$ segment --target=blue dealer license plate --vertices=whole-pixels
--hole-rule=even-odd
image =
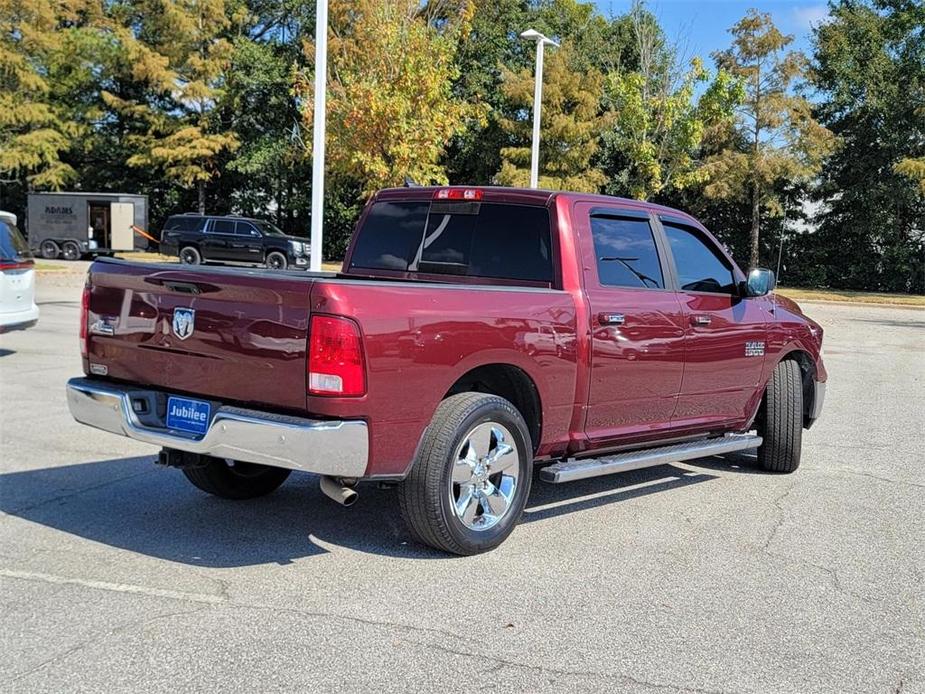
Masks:
[[[166,423],[168,428],[198,434],[202,434],[207,431],[209,424],[211,407],[210,403],[186,398],[172,396],[168,398]]]

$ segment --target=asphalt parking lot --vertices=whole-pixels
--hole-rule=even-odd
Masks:
[[[826,330],[825,357],[830,376],[825,416],[804,438],[803,466],[789,477],[761,473],[748,455],[709,459],[558,486],[536,483],[522,524],[500,549],[476,558],[451,558],[411,543],[399,519],[394,492],[364,486],[357,505],[345,510],[323,497],[313,475],[294,475],[276,494],[251,502],[218,501],[194,489],[179,472],[153,466],[155,448],[76,425],[67,413],[63,383],[80,372],[77,331],[81,275],[59,272],[39,277],[40,323],[32,330],[0,336],[0,604],[0,691],[406,691],[901,692],[925,692],[925,489],[922,442],[925,426],[925,310],[809,303],[804,307]]]

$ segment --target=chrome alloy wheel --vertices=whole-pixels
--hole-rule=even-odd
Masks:
[[[453,514],[470,530],[483,531],[493,527],[506,516],[512,504],[517,487],[520,473],[520,461],[512,433],[504,426],[495,422],[486,422],[477,425],[466,434],[456,452],[449,487],[449,498]]]

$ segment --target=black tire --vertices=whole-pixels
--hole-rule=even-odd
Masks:
[[[204,492],[226,499],[241,500],[263,496],[276,490],[290,476],[290,470],[251,463],[244,463],[209,457],[203,457],[203,465],[195,467],[183,468],[183,473],[192,484]]]
[[[51,260],[57,259],[59,256],[61,251],[59,246],[55,241],[49,239],[43,240],[40,245],[40,253],[43,258]]]
[[[287,270],[288,262],[286,255],[278,251],[272,251],[267,254],[265,261],[266,267],[273,270]]]
[[[80,260],[82,254],[78,243],[74,241],[65,241],[62,246],[62,254],[65,260],[72,261]]]
[[[796,470],[800,464],[803,423],[803,395],[801,369],[795,360],[785,360],[777,364],[767,388],[759,419],[758,432],[764,439],[758,450],[758,462],[764,470],[772,472],[790,473]]]
[[[181,248],[178,255],[180,262],[184,264],[195,265],[201,264],[202,260],[200,253],[197,248],[190,246],[186,246]]]
[[[417,457],[408,476],[399,487],[400,513],[416,541],[447,552],[460,555],[472,555],[488,551],[498,546],[510,535],[521,515],[529,495],[533,463],[533,449],[528,429],[520,412],[506,399],[493,395],[477,393],[463,393],[446,398],[438,408],[426,431]],[[517,469],[517,477],[506,510],[492,526],[477,530],[471,529],[452,511],[454,485],[452,474],[461,450],[473,429],[487,423],[499,424],[512,435],[510,443],[518,455],[510,470]],[[486,516],[485,508],[478,502],[476,513]],[[500,477],[488,479],[494,485],[498,485]],[[492,433],[496,448],[498,444]]]

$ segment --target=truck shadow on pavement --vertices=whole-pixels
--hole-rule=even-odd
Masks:
[[[6,514],[99,543],[153,557],[201,567],[226,568],[274,563],[287,564],[297,559],[328,553],[330,545],[398,558],[447,559],[447,555],[414,543],[401,521],[395,491],[361,484],[359,502],[349,509],[338,506],[320,492],[316,475],[294,473],[280,489],[265,498],[239,502],[214,498],[194,488],[179,471],[155,466],[152,457],[144,456],[0,474],[0,509]],[[668,465],[554,486],[535,479],[522,523],[530,523],[718,479],[717,475]],[[731,457],[694,462],[694,466],[730,470]]]

